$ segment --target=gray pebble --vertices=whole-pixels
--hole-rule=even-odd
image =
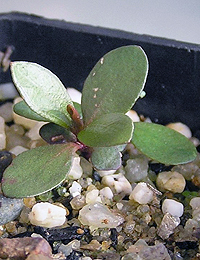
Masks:
[[[24,204],[23,203],[23,199],[13,199],[5,197],[2,195],[0,195],[0,225],[2,225],[7,223],[13,220],[18,217],[22,209]]]

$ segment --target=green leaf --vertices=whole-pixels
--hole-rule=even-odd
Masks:
[[[76,142],[76,137],[72,132],[65,128],[60,126],[53,123],[48,123],[50,124],[46,124],[41,127],[39,133],[42,138],[47,142],[50,144],[60,143],[69,142]]]
[[[45,118],[39,115],[30,108],[25,102],[26,101],[21,101],[17,103],[16,103],[13,108],[14,112],[21,116],[34,120],[41,121],[45,121],[43,122],[48,121],[46,122],[50,121]]]
[[[89,124],[86,128],[79,132],[78,137],[79,140],[83,143],[88,146],[95,147],[103,147],[114,146],[126,143],[131,140],[133,129],[133,123],[131,119],[127,116],[123,114],[119,113],[112,113],[114,114],[109,114],[103,115]]]
[[[82,108],[84,123],[87,125],[101,115],[111,113],[125,113],[131,108],[142,92],[146,79],[148,68],[148,60],[143,50],[138,46],[126,46],[115,49],[108,53],[102,58],[99,61],[91,71],[85,82],[82,94]]]
[[[74,105],[73,104],[65,88],[57,76],[47,69],[38,64],[29,62],[20,61],[18,62],[11,62],[11,71],[13,80],[15,85],[25,101],[31,109],[41,116],[47,119],[51,122],[53,122],[62,126],[67,127],[71,124],[71,119],[66,109],[68,104]]]
[[[50,190],[54,188],[61,183],[65,179],[67,174],[70,170],[72,165],[72,161],[75,155],[75,151],[77,150],[77,146],[71,142],[67,144],[58,144],[46,146],[39,147],[22,153],[15,158],[10,166],[5,170],[2,181],[2,189],[4,194],[9,197],[24,198],[22,197],[35,196],[41,194]]]
[[[150,158],[159,162],[169,165],[173,165],[187,163],[194,160],[197,154],[195,146],[186,137],[175,131],[171,129],[161,125],[150,123],[136,122],[138,123],[134,123],[135,127],[134,128],[134,132],[132,142],[141,152]]]
[[[127,145],[118,145],[120,146],[104,147],[95,147],[92,153],[91,160],[92,163],[94,167],[98,170],[110,170],[114,169],[114,170],[118,169],[121,165],[121,155],[120,151],[123,151],[126,146]]]

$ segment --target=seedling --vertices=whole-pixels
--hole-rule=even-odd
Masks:
[[[143,92],[148,70],[148,60],[143,50],[137,46],[126,46],[113,50],[102,57],[92,70],[84,83],[81,105],[73,103],[61,81],[49,70],[35,63],[20,61],[11,63],[12,78],[24,101],[15,105],[14,111],[22,116],[40,121],[50,122],[40,129],[40,136],[50,144],[24,152],[15,158],[12,164],[4,172],[2,183],[2,190],[6,196],[19,198],[41,194],[54,188],[66,180],[76,154],[84,156],[91,161],[95,169],[102,170],[118,169],[122,163],[120,153],[128,142],[132,142],[140,151],[150,158],[165,164],[177,164],[190,162],[196,158],[196,150],[194,146],[187,138],[171,129],[153,123],[133,122],[126,114]]]

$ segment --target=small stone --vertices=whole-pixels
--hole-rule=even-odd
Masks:
[[[119,193],[123,192],[125,194],[129,195],[132,191],[132,187],[128,180],[127,180],[123,174],[119,173],[119,174],[108,175],[103,177],[102,180],[102,184],[111,188],[115,193]]]
[[[10,126],[10,131],[15,133],[21,136],[23,136],[25,134],[25,130],[24,129],[21,125],[14,124]]]
[[[34,148],[47,145],[47,143],[42,139],[38,139],[40,140],[31,140],[27,143],[27,147],[30,149],[34,149]]]
[[[100,175],[98,176],[103,177],[108,175],[112,175],[117,171],[115,170],[96,170],[96,172]]]
[[[172,129],[178,132],[188,138],[191,138],[192,136],[192,134],[190,128],[186,125],[180,122],[175,122],[177,123],[171,123],[165,126],[167,126],[167,127]]]
[[[137,184],[131,193],[129,197],[130,200],[134,200],[140,204],[147,204],[151,202],[153,198],[153,192],[152,190],[148,188],[147,184],[143,182],[141,182]]]
[[[181,218],[172,216],[168,213],[166,213],[163,218],[159,227],[157,233],[162,239],[167,239],[170,235],[174,233],[174,229],[180,224],[180,219]]]
[[[2,150],[6,148],[6,141],[5,126],[5,122],[4,118],[0,116],[0,150]]]
[[[171,258],[166,247],[161,243],[160,243],[153,246],[144,247],[139,253],[140,258],[141,256],[141,259],[150,260],[171,260]]]
[[[44,203],[42,202],[34,205],[30,214],[29,213],[29,217],[31,224],[44,227],[50,228],[63,225],[66,219],[66,210],[63,208],[59,206],[53,205],[47,202]]]
[[[78,195],[76,196],[70,201],[70,205],[71,205],[73,209],[79,210],[79,209],[83,208],[83,207],[86,203],[85,198],[86,197],[82,195]]]
[[[13,199],[5,197],[4,196],[0,194],[0,225],[2,225],[7,223],[17,218],[19,215],[24,205],[22,199]]]
[[[34,127],[34,126],[37,122],[37,121],[29,119],[19,115],[14,112],[13,113],[13,119],[15,123],[16,124],[21,125],[26,129],[30,129]],[[23,100],[21,97],[17,97],[14,101],[14,105],[15,104]]]
[[[6,149],[9,150],[15,147],[16,146],[21,146],[27,148],[27,144],[30,139],[28,137],[20,135],[15,132],[12,132],[14,131],[10,129],[12,128],[8,128],[6,131]]]
[[[196,198],[192,198],[190,201],[190,205],[192,208],[194,210],[198,208],[200,208],[200,197],[194,197]]]
[[[195,173],[199,168],[197,165],[192,162],[190,163],[189,163],[181,165],[177,165],[172,168],[172,171],[176,172],[181,173],[186,180],[191,180]]]
[[[70,179],[75,180],[80,179],[83,173],[83,170],[81,166],[80,165],[80,157],[78,156],[76,156],[73,160],[72,166],[70,171],[67,176]]]
[[[99,194],[99,190],[95,189],[92,190],[88,192],[87,191],[86,198],[86,202],[87,204],[91,204],[97,202],[102,202],[100,197]]]
[[[170,172],[163,172],[159,173],[157,178],[156,181],[157,186],[159,190],[163,192],[168,191],[170,191],[174,193],[182,193],[185,188],[186,182],[184,177],[180,173],[173,171],[175,172],[168,171]]]
[[[126,173],[125,176],[129,181],[131,183],[138,182],[147,177],[148,172],[148,161],[147,157],[143,156],[144,155],[140,155],[133,159],[130,159],[128,160],[126,165],[125,168]]]
[[[0,84],[0,99],[3,100],[12,99],[18,96],[19,95],[16,89],[16,88],[12,82],[8,82],[10,83],[6,83]]]
[[[16,156],[23,152],[27,151],[28,149],[22,146],[18,145],[19,146],[16,146],[9,150],[9,152],[15,155]]]
[[[84,225],[87,225],[93,228],[114,228],[118,226],[124,222],[124,220],[122,216],[112,213],[106,206],[98,202],[97,203],[89,204],[83,207],[79,212],[79,216],[78,218],[80,222]]]
[[[195,230],[199,228],[200,228],[200,224],[199,221],[198,221],[194,219],[188,219],[185,224],[184,229],[185,230],[190,234]]]
[[[70,255],[71,254],[73,250],[77,250],[80,249],[80,241],[76,240],[74,240],[70,242],[66,245],[62,244],[58,247],[58,252],[62,252],[66,257]]]
[[[183,204],[172,199],[165,199],[163,202],[162,206],[162,210],[163,214],[168,213],[169,213],[173,216],[180,217],[182,216],[184,211],[184,207]]]
[[[73,181],[72,185],[69,189],[70,194],[74,197],[75,197],[81,194],[82,187],[78,182],[74,181]]]
[[[34,126],[26,133],[26,136],[32,140],[40,140],[41,138],[40,134],[39,133],[40,128],[44,125],[48,123],[46,122],[36,122]]]
[[[5,238],[1,238],[0,241],[0,258],[7,259],[19,259],[23,260],[27,259],[28,254],[29,255],[36,255],[34,256],[40,255],[50,257],[52,256],[52,252],[51,248],[49,244],[45,239],[41,238],[23,237],[25,238],[11,238],[13,239]],[[41,259],[43,258],[31,258],[37,260]]]
[[[81,249],[93,251],[97,251],[101,249],[101,244],[96,240],[91,240],[91,242],[89,244],[81,245]]]
[[[23,200],[24,204],[26,207],[31,208],[36,204],[36,200],[35,197],[27,197],[29,198],[24,198]]]
[[[100,196],[102,197],[106,197],[108,199],[112,199],[113,198],[113,194],[112,190],[108,187],[105,187],[101,189],[100,192]]]
[[[132,110],[129,110],[126,114],[127,116],[131,118],[133,122],[140,122],[140,119],[136,111]]]
[[[6,103],[0,106],[0,116],[4,118],[5,122],[11,122],[13,119],[13,103],[9,102],[6,102]]]

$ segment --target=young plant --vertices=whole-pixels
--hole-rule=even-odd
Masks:
[[[4,172],[2,183],[2,190],[6,196],[19,198],[41,194],[54,188],[66,180],[74,159],[77,153],[90,160],[96,169],[103,170],[118,169],[122,163],[120,153],[128,142],[132,142],[139,150],[150,158],[165,164],[173,164],[186,163],[195,159],[196,155],[196,150],[192,143],[184,136],[166,127],[152,123],[133,123],[131,119],[125,115],[132,107],[142,93],[148,72],[148,60],[143,50],[137,46],[126,46],[113,50],[102,57],[92,70],[84,83],[81,105],[73,103],[61,81],[49,70],[37,64],[28,62],[13,62],[11,66],[12,78],[24,101],[15,105],[14,109],[16,113],[25,117],[37,120],[51,122],[40,128],[40,134],[50,145],[40,147],[24,152],[15,158],[12,164]]]

